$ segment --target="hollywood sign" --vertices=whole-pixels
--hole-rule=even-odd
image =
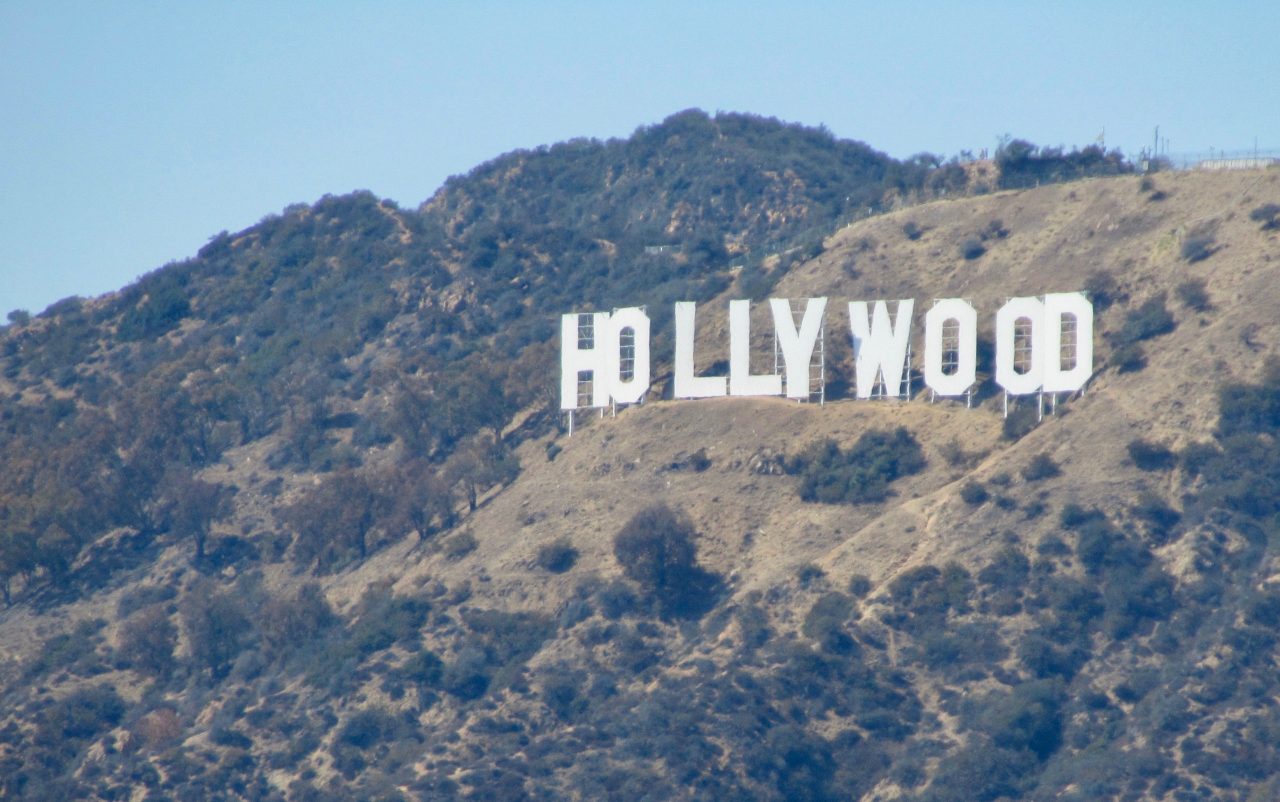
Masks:
[[[726,396],[784,396],[795,399],[811,398],[815,351],[825,336],[828,298],[807,298],[798,325],[790,299],[769,299],[775,335],[775,363],[781,368],[771,373],[751,373],[750,301],[729,301],[729,375],[697,375],[694,358],[696,304],[677,301],[674,311],[675,324],[673,398],[692,399]],[[1004,303],[995,316],[995,381],[1010,395],[1071,393],[1083,388],[1093,372],[1093,306],[1082,292],[1013,298]],[[561,328],[561,409],[566,410],[640,402],[651,386],[650,320],[643,308],[632,307],[606,312],[563,314]],[[879,386],[883,395],[896,395],[910,373],[913,299],[898,300],[893,316],[885,300],[848,302],[847,319],[854,357],[857,398],[872,398]],[[973,306],[962,298],[938,299],[924,316],[923,380],[937,397],[963,397],[976,383],[978,316]]]

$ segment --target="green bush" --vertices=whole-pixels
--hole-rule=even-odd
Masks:
[[[1212,306],[1206,287],[1205,279],[1188,279],[1177,286],[1176,293],[1184,305],[1197,312],[1205,312],[1210,310]]]
[[[208,585],[201,585],[188,594],[181,606],[182,617],[190,647],[190,658],[195,668],[209,671],[216,681],[225,677],[233,662],[248,644],[253,629],[246,599],[234,590],[216,590]]]
[[[855,597],[860,599],[865,597],[873,588],[871,580],[866,576],[862,574],[855,574],[850,577],[847,588],[849,593]]]
[[[923,452],[913,435],[902,426],[894,430],[874,430],[864,433],[849,451],[842,450],[832,438],[818,441],[809,446],[787,465],[790,472],[800,474],[800,496],[802,500],[826,503],[876,503],[888,497],[890,483],[901,477],[917,473],[925,467]]]
[[[1120,299],[1120,293],[1113,274],[1102,270],[1098,270],[1090,273],[1086,278],[1084,284],[1084,290],[1090,300],[1099,312],[1103,311]]]
[[[1156,495],[1148,493],[1142,496],[1132,509],[1133,514],[1146,523],[1148,536],[1158,545],[1167,542],[1173,530],[1181,520],[1181,514],[1168,505]]]
[[[375,708],[369,708],[356,711],[337,732],[337,741],[364,750],[380,742],[395,739],[403,728],[403,723],[389,711]]]
[[[830,592],[820,596],[806,616],[801,630],[805,636],[819,643],[828,651],[841,653],[850,651],[853,647],[853,640],[845,630],[846,626],[854,611],[854,598],[842,593]]]
[[[1144,471],[1164,471],[1173,468],[1177,462],[1175,454],[1168,448],[1160,444],[1138,438],[1131,441],[1127,447],[1128,453],[1133,464]]]
[[[971,506],[977,506],[986,502],[991,497],[986,488],[979,482],[972,480],[967,480],[960,488],[960,497],[967,504]]]
[[[1039,415],[1036,408],[1029,404],[1020,404],[1009,411],[1002,423],[1002,438],[1011,441],[1017,441],[1034,429],[1038,424]]]
[[[416,642],[429,614],[430,606],[425,600],[416,597],[392,595],[385,587],[375,586],[366,591],[360,602],[358,616],[350,631],[351,642],[362,656],[388,648],[398,642]]]
[[[1141,345],[1137,343],[1130,343],[1119,347],[1113,351],[1110,362],[1116,366],[1118,372],[1123,373],[1137,372],[1146,367],[1147,363],[1145,352]]]
[[[1262,380],[1257,384],[1229,382],[1219,387],[1218,398],[1220,410],[1219,439],[1224,440],[1241,433],[1275,435],[1280,433],[1280,359],[1268,362]]]
[[[102,685],[94,685],[75,690],[43,711],[39,718],[36,740],[43,744],[58,745],[67,740],[77,740],[90,738],[119,724],[127,709],[125,703],[113,688]]]
[[[325,632],[336,625],[338,620],[317,583],[309,582],[302,585],[294,595],[281,597],[271,596],[258,609],[257,621],[264,648],[268,656],[273,659],[283,659],[322,637]]]
[[[1065,688],[1059,680],[1038,680],[1018,685],[1008,695],[997,693],[981,701],[976,723],[980,730],[988,734],[996,746],[1017,751],[1029,750],[1042,762],[1060,747],[1063,729],[1062,706],[1065,699]]]
[[[567,538],[560,538],[550,543],[545,544],[539,548],[535,560],[536,564],[544,570],[554,573],[562,573],[571,569],[578,559],[579,553]]]
[[[443,554],[450,560],[459,560],[474,551],[478,546],[478,542],[473,533],[467,529],[452,535],[441,542],[440,547]]]
[[[443,662],[434,652],[424,649],[412,655],[400,668],[400,674],[403,678],[425,687],[436,687],[440,683],[443,673]]]
[[[1212,234],[1196,234],[1187,237],[1183,242],[1181,249],[1182,256],[1186,261],[1193,263],[1205,260],[1218,249],[1214,247],[1216,240]]]
[[[1176,326],[1176,322],[1166,306],[1166,296],[1162,291],[1135,309],[1131,309],[1127,314],[1120,330],[1114,338],[1117,346],[1128,345],[1171,332]]]
[[[1023,477],[1029,482],[1042,480],[1060,475],[1061,471],[1057,463],[1047,453],[1038,453],[1022,471]]]
[[[1065,505],[1061,512],[1060,521],[1062,526],[1067,529],[1076,529],[1091,521],[1106,518],[1100,510],[1083,507],[1072,502]]]
[[[1280,229],[1280,204],[1274,203],[1268,203],[1253,209],[1250,213],[1250,219],[1254,221],[1262,224],[1262,230],[1271,230]]]
[[[698,534],[689,518],[662,503],[641,510],[633,516],[614,537],[614,554],[627,577],[637,583],[666,615],[695,615],[705,611],[713,601],[719,579],[697,565],[695,540]]]
[[[961,242],[958,249],[961,256],[966,260],[976,260],[985,254],[986,248],[981,239],[974,237],[969,237]]]
[[[118,654],[128,665],[145,674],[155,677],[166,677],[174,666],[173,652],[177,644],[177,629],[161,606],[154,606],[129,619],[121,628]]]

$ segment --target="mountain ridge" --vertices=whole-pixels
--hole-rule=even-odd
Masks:
[[[1273,514],[1268,501],[1272,346],[1276,234],[1252,214],[1280,195],[1280,173],[1123,175],[915,204],[857,220],[798,252],[730,272],[731,237],[717,250],[690,237],[701,262],[654,268],[670,284],[650,295],[619,283],[604,296],[661,310],[664,292],[693,292],[702,305],[698,365],[723,359],[729,297],[973,298],[984,321],[1002,296],[1087,289],[1098,308],[1098,369],[1088,389],[1034,427],[1024,403],[1006,422],[988,385],[974,404],[833,400],[822,408],[778,399],[651,400],[610,417],[582,416],[571,437],[557,424],[553,339],[535,326],[505,342],[498,287],[540,264],[536,252],[503,267],[516,236],[485,230],[483,213],[430,252],[435,228],[366,194],[326,200],[205,246],[199,266],[164,270],[111,298],[64,306],[4,333],[5,547],[29,545],[38,563],[6,550],[14,604],[3,612],[5,722],[0,723],[0,771],[7,796],[103,798],[142,787],[150,797],[278,799],[1015,799],[1266,798],[1277,757],[1266,735],[1280,725],[1266,670],[1275,663]],[[887,481],[888,497],[870,504],[819,504],[799,498],[801,472],[848,470],[807,450],[830,437],[844,455],[866,434],[902,428],[920,446],[924,468]],[[616,537],[657,500],[674,510],[670,548],[687,535],[697,548],[663,580]],[[850,355],[832,330],[831,386],[848,385]],[[589,302],[572,285],[544,297],[554,315]],[[644,278],[643,233],[631,269]]]

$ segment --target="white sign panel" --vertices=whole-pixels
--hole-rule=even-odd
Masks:
[[[674,308],[673,396],[678,400],[726,396],[783,396],[805,400],[810,394],[810,370],[827,311],[827,297],[807,299],[798,326],[789,299],[770,299],[769,304],[783,373],[752,374],[750,367],[750,301],[733,299],[729,304],[729,376],[701,376],[695,367],[696,303],[679,301]],[[1093,373],[1093,307],[1082,292],[1009,299],[995,315],[995,381],[1010,395],[1074,392],[1083,388]],[[561,409],[568,410],[639,402],[651,384],[651,322],[643,308],[633,307],[613,311],[561,316]],[[892,316],[886,300],[850,302],[847,306],[849,332],[855,360],[857,398],[870,398],[879,379],[891,395],[897,395],[907,376],[913,323],[914,299],[897,300]],[[941,397],[965,395],[976,383],[978,314],[967,300],[954,298],[937,300],[924,318],[923,373],[926,386]],[[584,382],[590,382],[589,401],[579,395]]]

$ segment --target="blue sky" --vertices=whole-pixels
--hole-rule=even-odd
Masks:
[[[19,307],[35,312],[68,294],[91,296],[118,288],[168,261],[188,257],[220,230],[240,230],[289,204],[362,188],[416,207],[448,178],[506,151],[581,136],[620,137],[684,108],[752,112],[818,126],[897,156],[992,148],[1003,132],[1049,145],[1089,145],[1106,129],[1106,144],[1132,153],[1149,143],[1156,124],[1174,152],[1280,146],[1280,46],[1280,3],[1129,3],[874,3],[735,4],[725,3],[365,3],[56,3],[12,1],[0,4],[0,314]]]

